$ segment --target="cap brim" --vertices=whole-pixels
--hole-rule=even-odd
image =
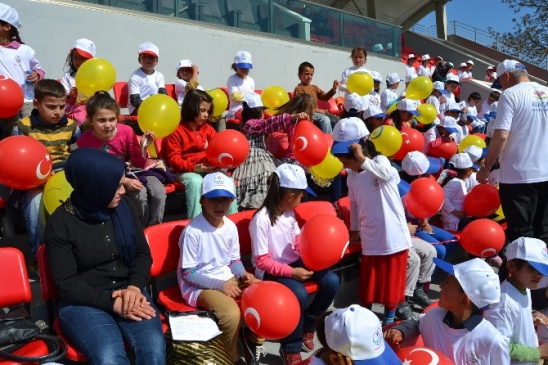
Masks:
[[[311,188],[307,186],[305,189],[306,192],[311,195],[315,197],[317,197],[317,195]]]
[[[447,111],[457,113],[461,114],[462,112],[462,110],[458,109],[452,109]]]
[[[406,181],[404,180],[400,180],[400,181],[398,184],[398,190],[400,197],[402,197],[408,193],[411,188],[410,184]]]
[[[142,51],[144,52],[140,52],[139,55],[144,54],[153,55],[151,56],[158,57],[158,55],[151,51]]]
[[[478,170],[481,168],[478,164],[473,164],[472,167],[473,169]]]
[[[416,110],[408,110],[406,111],[412,114],[412,115],[419,116],[420,114],[421,113]]]
[[[499,81],[499,79],[498,77],[495,81],[491,86],[491,88],[499,90],[502,90],[502,86]]]
[[[548,265],[536,262],[528,261],[528,262],[532,267],[543,275],[546,276],[548,276]]]
[[[450,134],[454,133],[458,133],[458,130],[455,128],[448,127],[444,127]]]
[[[216,189],[202,195],[202,197],[210,199],[214,198],[225,197],[236,199],[236,197],[232,192],[222,189]]]
[[[474,116],[468,115],[467,114],[467,119],[470,119],[474,121],[478,119]]]
[[[236,66],[237,68],[246,69],[253,69],[253,65],[249,63],[237,63]]]
[[[375,358],[371,359],[363,360],[353,360],[354,365],[392,365],[401,364],[402,362],[397,356],[390,346],[385,341],[385,349],[383,353],[379,356]]]
[[[386,117],[389,115],[384,113],[378,113],[380,114],[373,115],[370,117],[377,118],[381,118]]]
[[[441,162],[439,159],[431,157],[427,157],[427,158],[429,162],[429,166],[426,172],[426,174],[434,174],[440,171],[441,169]]]
[[[88,52],[85,51],[80,49],[76,48],[76,52],[82,57],[89,59],[93,58],[94,56]]]
[[[451,264],[447,262],[437,258],[433,258],[433,260],[434,264],[440,268],[442,270],[449,274],[454,275],[454,265]]]
[[[334,142],[331,149],[331,153],[334,154],[346,154],[350,152],[350,148],[349,147],[354,143],[359,143],[359,139],[355,140],[354,140],[342,142],[338,142],[334,141]]]

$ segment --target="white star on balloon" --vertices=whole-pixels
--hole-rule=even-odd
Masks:
[[[403,365],[411,365],[412,360],[408,360],[406,358],[402,364]]]
[[[46,161],[49,161],[50,159],[50,155],[48,154],[47,153],[45,157]]]

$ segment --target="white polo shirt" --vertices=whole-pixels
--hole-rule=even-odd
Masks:
[[[250,93],[254,93],[255,89],[255,83],[253,79],[248,75],[244,80],[235,74],[229,76],[227,81],[227,85],[229,96],[235,92],[239,92],[244,96]],[[233,118],[235,113],[243,107],[243,101],[236,101],[229,97],[229,117]]]
[[[31,71],[41,69],[41,65],[35,56],[35,51],[30,47],[25,44],[20,44],[18,48],[16,49],[9,47],[4,47],[0,46],[0,74],[16,81],[23,89],[28,71]],[[25,102],[30,102],[33,100],[25,99]]]
[[[441,114],[440,106],[441,106],[439,99],[439,98],[434,95],[431,95],[427,98],[426,103],[432,105],[436,108],[436,110],[438,115]]]
[[[419,76],[424,76],[430,78],[431,78],[432,74],[432,70],[428,67],[426,67],[421,64],[418,69],[417,74]]]
[[[128,103],[127,103],[129,114],[133,113],[136,108],[131,104],[130,99],[130,95],[135,94],[139,94],[141,99],[144,100],[148,97],[152,95],[157,94],[160,88],[165,88],[165,84],[164,77],[160,72],[156,71],[149,75],[144,72],[139,67],[130,77],[128,84]]]

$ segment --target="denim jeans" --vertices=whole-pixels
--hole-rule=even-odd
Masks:
[[[165,345],[161,322],[158,311],[157,316],[149,320],[136,321],[124,319],[116,314],[104,311],[100,309],[61,301],[59,308],[59,318],[61,327],[64,333],[74,346],[80,350],[88,359],[90,364],[129,365],[130,361],[126,356],[126,352],[124,348],[124,342],[128,344],[135,355],[135,365],[165,365]],[[148,293],[143,291],[149,302],[153,303]]]
[[[327,115],[320,113],[314,113],[313,116],[313,120],[318,127],[323,133],[327,133],[331,134],[332,132],[332,126],[331,119]]]
[[[306,308],[308,294],[302,282],[290,278],[274,276],[267,273],[264,274],[264,280],[276,281],[288,287],[297,297],[301,310],[301,314],[299,322],[294,331],[288,336],[280,341],[282,348],[288,353],[298,353],[301,351],[303,336],[303,332],[311,332],[315,331],[316,321],[317,316],[323,313],[328,309],[334,298],[340,283],[339,278],[334,272],[327,270],[315,271],[310,280],[318,284],[318,291],[312,303]],[[305,267],[301,259],[289,265],[293,267]]]
[[[21,208],[23,211],[26,221],[27,231],[31,245],[31,251],[33,259],[35,260],[38,247],[43,243],[45,224],[45,219],[43,211],[42,198],[43,186],[25,191],[20,199]]]
[[[440,228],[433,226],[430,227],[434,230],[432,234],[425,232],[422,230],[416,230],[415,236],[423,240],[432,244],[436,250],[438,259],[444,259],[448,255],[454,252],[458,245],[457,241],[443,244],[439,244],[439,242],[454,240],[457,238],[454,235]]]

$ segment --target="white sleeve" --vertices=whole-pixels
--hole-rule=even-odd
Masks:
[[[505,303],[498,303],[494,305],[491,305],[489,309],[484,312],[484,319],[490,322],[494,327],[498,329],[501,334],[506,337],[511,337],[515,331],[514,326],[517,322],[517,316],[513,308],[508,307]]]
[[[350,230],[353,231],[359,231],[360,224],[359,223],[359,218],[356,200],[356,195],[354,191],[353,186],[349,185],[348,188],[348,194],[350,202]],[[351,172],[348,174],[356,174],[355,172]]]
[[[389,181],[392,177],[395,170],[390,164],[389,160],[384,156],[380,155],[373,159],[367,158],[364,162],[361,167],[363,169],[371,172],[378,178],[385,181]]]
[[[164,77],[162,73],[158,72],[158,80],[157,78],[158,85],[158,89],[161,88],[165,88],[165,81]]]
[[[252,244],[252,256],[261,256],[269,253],[269,235],[270,227],[269,229],[270,222],[267,215],[265,220],[264,218],[258,215],[262,213],[257,213],[255,217],[251,221],[249,226],[249,230]]]
[[[503,130],[510,131],[514,113],[513,101],[508,97],[508,94],[503,93],[500,98],[496,107],[497,109],[497,116],[494,122],[494,130]]]
[[[451,180],[443,187],[444,195],[443,207],[445,208],[448,213],[449,213],[457,209],[456,208],[453,202],[455,200],[461,201],[465,198],[466,192],[463,184],[459,183],[456,181]]]
[[[240,248],[238,231],[235,225],[231,225],[231,228],[230,237],[232,237],[233,243],[231,247],[230,257],[230,261],[239,260],[241,257],[240,252]]]
[[[136,94],[141,94],[141,86],[142,80],[138,75],[132,74],[130,77],[128,84],[128,96]]]
[[[179,242],[180,251],[182,252],[182,269],[194,268],[198,265],[199,247],[196,237],[193,237],[186,228],[181,235]]]
[[[494,344],[490,349],[491,354],[490,355],[491,360],[490,365],[510,365],[511,361],[509,351],[509,337],[499,336],[501,337],[498,343]]]
[[[70,81],[71,77],[69,72],[68,72],[64,74],[60,82],[63,86],[68,94],[71,88]]]
[[[385,88],[381,94],[380,99],[381,97],[381,105],[380,105],[383,112],[387,112],[388,108],[388,94]]]
[[[349,91],[348,90],[346,84],[349,76],[349,72],[348,69],[347,69],[342,72],[341,77],[339,88],[339,92],[340,91],[345,93]]]
[[[229,76],[228,80],[227,78],[227,87],[229,95],[233,94],[234,92],[238,92],[238,85],[235,84],[232,76]]]

